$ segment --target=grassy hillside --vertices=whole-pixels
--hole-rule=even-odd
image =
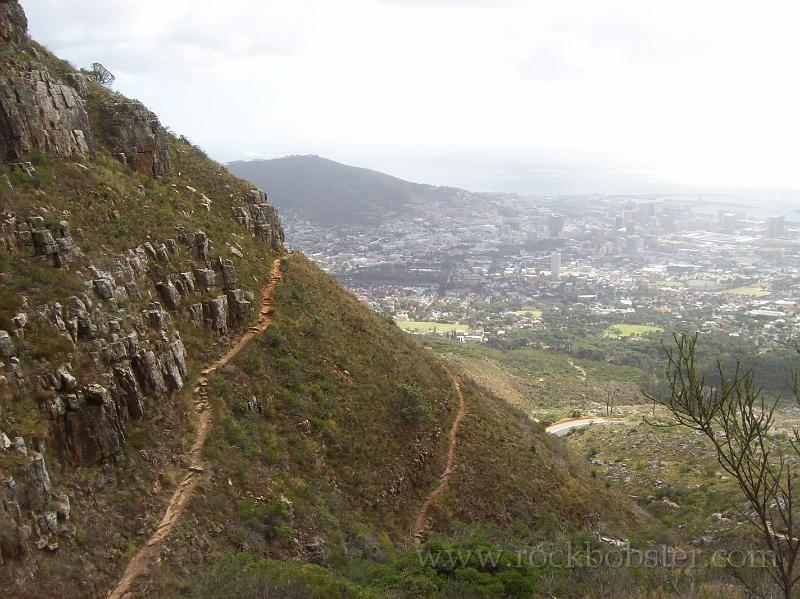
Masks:
[[[578,455],[581,466],[648,514],[643,526],[631,536],[631,540],[649,538],[693,554],[700,568],[686,571],[669,586],[671,592],[703,597],[712,596],[721,589],[736,596],[746,596],[743,590],[732,586],[723,569],[704,566],[715,552],[750,551],[757,544],[753,530],[743,515],[745,500],[735,481],[722,470],[708,441],[691,430],[673,426],[652,426],[652,422],[671,423],[666,410],[644,403],[640,389],[648,384],[647,377],[638,369],[599,361],[575,358],[556,352],[526,348],[504,351],[477,344],[472,346],[428,337],[425,341],[442,357],[459,366],[510,404],[520,407],[532,418],[545,424],[572,415],[606,415],[606,400],[614,398],[613,423],[597,424],[575,431],[565,439],[570,455]],[[797,423],[797,409],[791,406],[778,405],[774,443],[784,443]],[[625,577],[631,573],[620,570],[617,591],[620,596],[637,593],[651,597],[651,582],[640,581],[636,591],[626,590]],[[755,567],[748,575],[764,584],[766,572]],[[594,503],[601,520],[605,514],[618,512]],[[568,505],[569,496],[553,502]]]
[[[33,179],[6,165],[0,165],[0,204],[11,213],[27,214],[34,210],[58,221],[67,214],[83,255],[64,269],[57,269],[35,257],[0,252],[0,329],[7,328],[13,316],[87,291],[88,265],[112,263],[117,254],[148,240],[163,240],[181,231],[205,230],[219,251],[234,260],[242,287],[255,295],[268,274],[274,251],[239,227],[230,216],[230,206],[241,202],[241,195],[253,186],[236,178],[184,140],[171,137],[170,154],[174,168],[171,176],[158,179],[132,173],[100,147],[96,163],[49,157],[38,152],[32,156],[37,173]],[[0,588],[13,589],[17,597],[37,597],[50,591],[61,596],[102,596],[122,565],[154,526],[178,480],[175,473],[193,436],[187,418],[189,384],[186,389],[170,398],[145,401],[145,418],[127,423],[126,442],[115,456],[94,468],[75,468],[58,462],[52,444],[56,441],[46,410],[47,394],[11,393],[7,386],[0,391],[0,429],[11,438],[19,437],[45,453],[53,488],[68,495],[72,509],[57,553],[36,555],[36,561],[8,562],[0,569]],[[104,380],[85,345],[74,347],[44,323],[33,319],[22,336],[14,341],[26,370],[42,360],[57,367],[67,363],[81,385]],[[185,347],[190,373],[195,373],[228,343],[228,339],[174,318]],[[170,272],[184,272],[203,265],[184,251],[166,266]],[[143,288],[144,296],[119,305],[127,313],[140,314],[157,295]],[[0,451],[0,473],[15,474],[15,457]],[[187,184],[201,191],[214,202],[210,211],[198,207],[198,195],[186,189]],[[241,249],[243,259],[229,253],[229,243]],[[3,186],[3,173],[12,181],[13,190]],[[158,264],[151,276],[163,276]]]
[[[0,114],[0,139],[7,161],[0,164],[0,329],[7,333],[0,370],[0,434],[25,445],[0,449],[0,595],[21,597],[59,596],[70,597],[103,596],[123,565],[155,526],[180,477],[185,451],[194,438],[189,416],[192,378],[248,326],[247,316],[219,332],[191,315],[189,308],[226,295],[221,285],[186,290],[175,309],[165,305],[156,285],[198,269],[210,269],[212,258],[232,261],[240,297],[257,297],[275,256],[282,251],[279,237],[271,244],[234,219],[234,210],[246,205],[254,185],[237,178],[182,137],[167,133],[145,108],[81,76],[75,68],[26,37],[23,17],[13,21],[18,35],[0,46],[0,79],[5,105],[17,111]],[[142,112],[140,132],[163,135],[169,168],[157,176],[135,170],[130,155],[119,156],[118,140],[109,132],[109,117],[122,106],[133,106]],[[91,153],[61,153],[38,146],[42,139],[64,141],[64,124],[82,114],[80,135],[91,142]],[[138,351],[153,352],[154,389],[148,389],[130,371],[133,358]],[[208,240],[208,257],[201,258],[193,244],[195,232],[203,230]],[[186,365],[176,365],[172,347],[184,348]],[[129,374],[127,391],[122,392],[116,371]],[[167,383],[159,371],[161,359],[173,378]],[[98,282],[110,288],[114,297],[101,297]],[[40,105],[54,111],[37,122]],[[16,117],[25,127],[11,130],[8,122]],[[4,95],[14,85],[27,93]],[[5,3],[0,19],[8,6],[22,14],[16,3]],[[48,84],[35,86],[29,82],[44,79]],[[71,85],[85,85],[80,94]]]
[[[411,206],[418,203],[455,196],[458,190],[409,182],[398,178],[368,169],[349,166],[317,156],[290,156],[277,159],[232,162],[227,166],[233,173],[269,190],[270,198],[280,209],[289,210],[308,220],[322,224],[336,222],[355,222],[366,223],[380,221],[389,213],[409,214]]]
[[[425,495],[437,482],[445,461],[447,436],[457,405],[451,375],[437,358],[387,320],[371,312],[301,255],[293,254],[285,262],[284,277],[277,289],[273,326],[209,384],[218,423],[205,446],[208,466],[201,490],[188,511],[193,515],[180,526],[155,582],[167,592],[225,596],[233,587],[223,581],[231,568],[254,568],[248,560],[293,558],[317,563],[342,584],[356,584],[359,593],[371,591],[363,576],[388,561],[394,564],[383,572],[382,586],[402,586],[398,568],[412,557],[411,527]],[[498,538],[547,538],[553,530],[627,530],[637,516],[618,507],[616,499],[567,453],[562,442],[548,437],[524,415],[467,380],[463,384],[468,410],[457,445],[455,472],[446,493],[433,504],[432,525],[437,542],[453,543],[465,533],[488,543],[484,527]],[[264,564],[253,572],[279,586],[284,575],[301,587],[323,571]],[[231,558],[233,552],[250,557]]]
[[[429,337],[424,340],[439,355],[451,362],[461,365],[475,380],[544,425],[568,416],[575,412],[605,411],[606,402],[612,394],[617,407],[642,404],[642,397],[640,391],[648,380],[640,369],[587,359],[571,358],[561,353],[530,348],[511,350],[500,350],[477,344],[464,344],[438,338]]]

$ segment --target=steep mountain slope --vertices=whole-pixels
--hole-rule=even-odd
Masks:
[[[155,580],[141,579],[140,585],[194,596],[193,576],[217,567],[234,552],[317,563],[357,579],[353,572],[372,567],[413,546],[414,523],[426,495],[438,484],[447,460],[448,436],[459,406],[451,370],[388,320],[370,311],[299,253],[285,259],[283,279],[276,289],[273,326],[208,383],[219,426],[212,431],[206,446],[207,474],[185,520],[172,538],[166,561],[154,572]],[[625,531],[639,519],[619,505],[619,500],[589,476],[584,464],[566,454],[563,443],[544,434],[540,427],[464,378],[462,382],[467,411],[457,437],[453,473],[444,492],[431,503],[425,536],[435,531],[453,532],[463,523],[496,527],[522,535],[545,534],[554,528]],[[357,566],[348,560],[356,555],[360,561]]]
[[[0,581],[4,595],[40,596],[50,583],[59,585],[59,594],[82,596],[102,594],[129,549],[149,525],[136,515],[161,513],[185,451],[192,440],[186,393],[187,381],[251,324],[258,292],[268,277],[273,257],[282,252],[283,233],[276,213],[263,194],[210,160],[187,142],[168,134],[151,111],[96,84],[28,38],[24,13],[17,2],[1,2],[0,11],[0,153],[6,162],[0,165],[0,347],[2,366],[0,381]]]
[[[269,190],[276,205],[283,210],[290,210],[302,218],[322,224],[337,222],[350,222],[367,223],[379,221],[389,214],[409,214],[413,206],[436,200],[454,200],[466,192],[454,188],[438,187],[410,182],[372,170],[349,166],[317,156],[291,156],[270,160],[238,161],[227,165],[231,172]]]
[[[0,369],[0,593],[16,597],[104,597],[158,526],[170,501],[189,480],[192,488],[159,555],[135,581],[134,588],[219,597],[220,572],[268,557],[280,560],[274,574],[278,582],[312,589],[297,596],[327,596],[317,587],[335,576],[336,596],[374,592],[360,583],[370,570],[413,544],[411,533],[423,499],[441,480],[458,399],[451,371],[391,323],[374,314],[301,255],[284,255],[282,225],[264,193],[229,173],[184,139],[168,133],[146,107],[96,84],[28,38],[23,11],[16,2],[1,1],[0,10],[0,198]],[[526,417],[466,379],[461,382],[468,409],[457,438],[453,472],[445,491],[431,505],[425,530],[453,534],[464,522],[525,535],[553,528],[624,530],[627,513],[612,506],[616,499]],[[271,325],[248,333],[258,317],[260,297],[276,259],[283,257],[283,278],[273,285]],[[386,573],[385,588],[403,588],[402,568]],[[219,370],[206,370],[232,347],[239,348]],[[206,393],[213,413],[202,422],[194,414],[206,409]],[[326,570],[295,566],[293,560],[323,564]],[[521,575],[506,572],[511,589]]]

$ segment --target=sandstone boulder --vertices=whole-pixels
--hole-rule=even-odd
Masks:
[[[72,450],[73,456],[80,465],[96,464],[117,453],[125,440],[125,416],[120,410],[108,389],[98,384],[91,384],[84,389],[83,402],[78,404],[78,410],[66,412],[67,424],[66,428],[68,447]]]
[[[16,354],[16,348],[8,332],[0,329],[0,354],[5,358],[10,358]]]
[[[173,283],[168,278],[167,280],[156,284],[156,288],[164,304],[169,309],[176,310],[180,307],[181,301],[181,296]]]
[[[262,238],[274,251],[280,251],[284,241],[284,231],[277,210],[267,202],[267,196],[262,190],[254,189],[248,192],[245,197],[246,205],[233,208],[234,217],[241,225],[249,230],[257,237]]]
[[[215,286],[216,286],[216,275],[214,271],[210,269],[194,269],[193,273],[198,288],[203,291],[207,291]]]
[[[146,323],[153,329],[162,331],[171,328],[172,320],[169,314],[163,308],[159,302],[151,302],[148,309],[145,313]]]
[[[209,253],[209,241],[207,235],[202,231],[198,231],[194,234],[194,238],[193,242],[196,255],[200,260],[207,261]]]
[[[154,397],[159,397],[163,396],[167,393],[167,389],[158,360],[152,350],[140,350],[131,360],[132,368],[139,383],[146,393]]]
[[[217,280],[225,290],[230,290],[238,288],[238,280],[232,260],[215,257],[212,261],[212,266],[217,276]]]
[[[253,312],[252,304],[244,298],[244,292],[240,289],[226,291],[226,296],[228,308],[228,322],[231,327],[239,327],[249,322]]]
[[[131,368],[123,366],[116,366],[113,370],[113,375],[115,383],[114,391],[116,392],[116,397],[119,402],[127,407],[128,414],[134,419],[140,419],[144,413],[143,397],[139,385]]]
[[[228,319],[227,312],[227,301],[225,296],[219,296],[203,303],[203,309],[204,319],[206,326],[219,334],[227,334],[228,329],[227,326]]]
[[[96,294],[99,298],[107,301],[113,298],[114,294],[114,285],[113,281],[107,278],[97,278],[93,280],[93,287]]]

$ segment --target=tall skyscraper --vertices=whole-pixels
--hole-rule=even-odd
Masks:
[[[558,252],[553,252],[551,255],[551,266],[550,270],[553,277],[557,277],[560,273],[561,263],[561,254]]]
[[[636,210],[631,208],[632,209],[625,209],[622,214],[623,218],[623,225],[627,225],[635,222],[636,218]]]
[[[677,229],[678,212],[676,208],[670,206],[661,207],[661,208],[657,216],[662,232],[667,233],[674,233]]]

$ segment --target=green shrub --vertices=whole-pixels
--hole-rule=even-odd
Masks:
[[[228,555],[194,577],[183,594],[198,599],[241,599],[245,598],[262,599],[277,597],[284,599],[353,599],[377,596],[360,590],[354,585],[318,566],[299,563],[290,560],[284,561],[267,560],[246,554]]]
[[[246,356],[243,362],[242,367],[246,374],[251,375],[255,375],[260,372],[261,366],[261,360],[258,353],[251,353]]]
[[[251,443],[245,431],[236,420],[230,417],[224,417],[221,422],[223,429],[224,436],[228,443],[232,446],[238,447],[244,454],[249,454],[251,447]]]
[[[56,333],[50,325],[35,321],[28,329],[24,341],[25,349],[25,353],[36,359],[45,359],[51,361],[55,360],[66,355],[73,349],[73,345],[70,340],[63,336]]]
[[[432,411],[426,400],[424,393],[417,386],[402,383],[397,386],[399,393],[399,399],[398,403],[401,416],[404,421],[410,424],[418,425],[429,421],[432,417]]]
[[[252,530],[263,534],[268,539],[286,540],[293,535],[291,510],[287,504],[279,500],[274,500],[266,502],[259,502],[244,498],[237,503],[237,513],[247,527]]]
[[[236,397],[230,400],[230,406],[231,410],[235,415],[240,416],[247,414],[249,411],[247,402],[241,397]]]
[[[49,160],[49,156],[46,151],[42,150],[38,148],[33,148],[30,153],[30,159],[33,165],[40,166],[46,164]]]

